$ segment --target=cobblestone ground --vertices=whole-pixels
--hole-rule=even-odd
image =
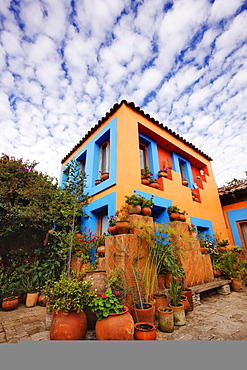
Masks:
[[[190,341],[194,340],[199,341],[203,340],[210,341],[215,340],[219,341],[232,340],[247,340],[247,289],[246,286],[242,292],[232,292],[227,295],[218,294],[214,291],[202,294],[201,301],[201,305],[194,307],[194,310],[186,314],[186,326],[176,326],[173,333],[164,333],[159,330],[157,319],[156,322],[157,340],[174,340],[179,341],[181,340]],[[24,304],[20,304],[14,311],[6,311],[0,310],[0,343],[18,343],[18,341],[36,341],[49,340],[49,332],[46,328],[46,307],[37,306],[30,308],[26,308]],[[88,331],[84,340],[96,340],[94,331]]]

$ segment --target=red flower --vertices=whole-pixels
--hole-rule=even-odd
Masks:
[[[100,296],[103,298],[107,298],[107,296],[105,295]]]
[[[118,291],[113,292],[117,295],[119,295],[121,293]]]
[[[104,293],[100,292],[99,291],[98,296],[100,296]]]

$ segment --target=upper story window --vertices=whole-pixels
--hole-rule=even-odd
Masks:
[[[139,144],[140,160],[140,165],[141,169],[146,169],[144,168],[148,166],[148,151],[147,146],[141,143]]]
[[[105,173],[109,173],[109,164],[110,146],[110,140],[105,141],[100,147],[100,156],[99,167],[99,171],[101,171],[101,174]]]

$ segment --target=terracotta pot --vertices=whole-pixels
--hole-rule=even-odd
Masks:
[[[165,332],[170,333],[174,331],[174,313],[171,307],[162,307],[164,308],[159,307],[158,310],[159,328],[162,332]]]
[[[28,306],[28,308],[36,306],[38,300],[39,292],[35,292],[37,293],[27,293],[26,299],[26,303],[25,304],[27,308]]]
[[[169,307],[173,309],[174,315],[174,325],[177,326],[182,326],[186,324],[185,313],[184,307],[183,304],[179,303],[178,306],[173,306],[171,302],[169,305]]]
[[[105,251],[106,249],[104,245],[102,245],[97,248],[97,252],[99,256],[100,257],[104,257],[105,255]]]
[[[190,304],[186,296],[185,295],[181,295],[181,298],[179,302],[180,303],[184,305],[185,314],[186,313],[188,312],[190,308]]]
[[[165,287],[169,289],[170,288],[170,284],[172,275],[171,273],[167,273],[163,276],[165,276]]]
[[[45,295],[43,294],[39,294],[38,299],[37,301],[38,305],[45,307],[47,302],[46,299]]]
[[[238,278],[233,278],[231,281],[230,286],[232,291],[242,291],[243,289],[243,280]]]
[[[141,210],[141,214],[147,216],[151,216],[152,212],[151,208],[149,207],[142,207]]]
[[[141,212],[141,206],[138,204],[129,204],[128,207],[129,213],[132,214],[140,214]]]
[[[145,185],[149,185],[150,181],[147,179],[143,178],[141,181],[141,183]]]
[[[110,314],[108,317],[101,320],[97,320],[95,327],[95,332],[97,340],[134,340],[134,322],[132,317],[126,305],[124,311],[120,313]]]
[[[135,323],[140,322],[146,322],[154,324],[154,305],[150,303],[143,303],[143,307],[142,309],[140,304],[133,304],[131,308],[131,313],[133,317]]]
[[[158,174],[159,177],[162,177],[167,178],[168,177],[168,173],[163,171],[160,171]]]
[[[101,179],[104,181],[109,178],[109,173],[107,172],[103,173],[102,172]]]
[[[107,230],[111,235],[116,235],[117,234],[117,230],[116,225],[114,226],[109,226]]]
[[[213,269],[214,277],[217,278],[221,276],[221,271],[218,269]]]
[[[158,285],[158,289],[160,290],[164,290],[165,286],[165,274],[161,274],[163,275],[158,275],[157,277]]]
[[[167,307],[168,303],[168,299],[166,294],[154,294],[154,299],[156,300],[155,309],[155,316],[158,320],[159,317],[158,314],[158,309],[161,308]]]
[[[182,185],[187,187],[188,185],[188,181],[184,180],[182,181]]]
[[[137,340],[156,340],[156,332],[154,324],[145,322],[136,322],[134,326],[134,339]]]
[[[16,296],[13,298],[7,297],[3,299],[2,304],[2,308],[4,311],[8,311],[13,310],[18,306],[19,301],[18,296]]]
[[[159,189],[159,183],[157,182],[153,182],[148,185],[151,187],[157,189]]]
[[[185,222],[186,220],[186,216],[182,214],[179,214],[179,221]]]
[[[128,234],[130,230],[129,223],[129,221],[117,221],[116,226],[117,234]]]
[[[193,311],[193,300],[192,295],[193,293],[191,289],[187,288],[186,289],[182,291],[182,295],[185,295],[187,298],[190,306],[188,311]]]
[[[180,217],[179,213],[175,212],[172,212],[169,216],[171,221],[178,221]]]
[[[99,180],[95,180],[95,185],[97,185],[103,182],[102,181],[100,178]]]
[[[54,312],[52,321],[50,329],[50,340],[81,340],[85,337],[87,330],[87,319],[86,315],[84,311],[78,312],[74,311],[76,310],[69,311],[66,315],[63,309],[57,312]]]

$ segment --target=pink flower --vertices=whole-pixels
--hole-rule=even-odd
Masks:
[[[118,291],[113,292],[117,295],[119,295],[121,293]]]
[[[107,298],[107,296],[105,295],[100,296],[103,298]]]
[[[98,296],[100,296],[104,293],[100,292],[99,291]]]

